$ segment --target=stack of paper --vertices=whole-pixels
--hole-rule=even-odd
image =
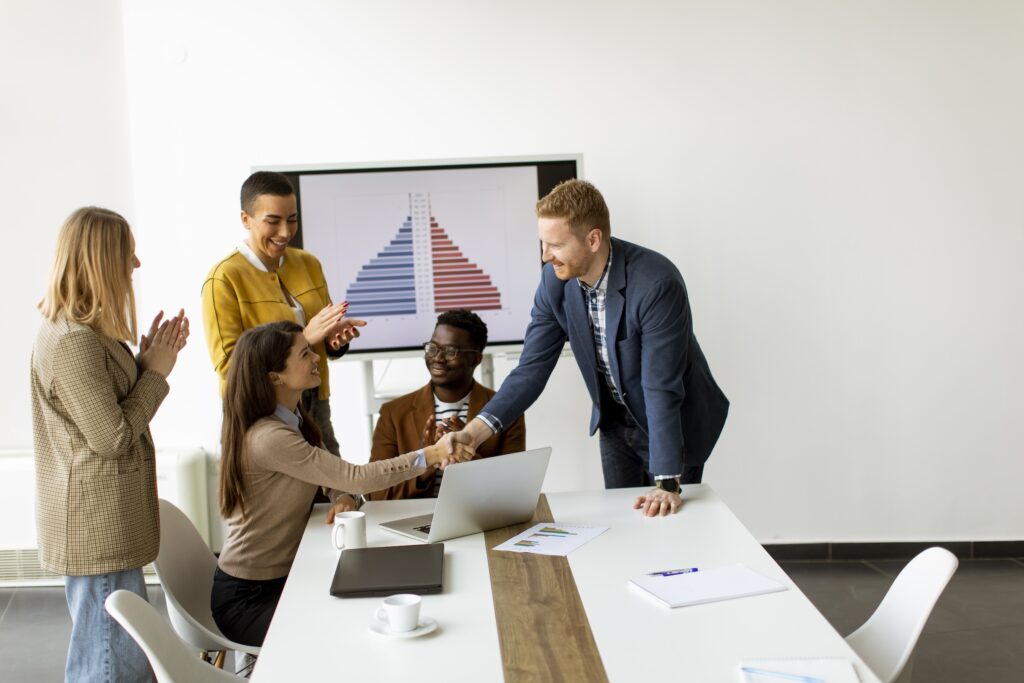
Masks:
[[[685,573],[662,572],[640,576],[632,579],[631,583],[648,593],[662,603],[670,607],[676,607],[706,603],[786,590],[786,586],[777,581],[763,576],[741,565],[736,565],[717,569],[693,571]]]
[[[763,659],[743,661],[740,666],[740,680],[744,683],[781,683],[785,681],[804,683],[860,683],[860,679],[850,660],[838,658],[809,658],[807,659]]]

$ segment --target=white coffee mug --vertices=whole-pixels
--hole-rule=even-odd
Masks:
[[[413,630],[418,626],[421,601],[421,597],[413,594],[396,594],[386,598],[376,613],[376,618],[387,623],[390,630],[396,632],[405,632]]]
[[[366,535],[365,513],[357,511],[335,513],[334,526],[332,530],[332,542],[334,547],[339,550],[347,548],[365,548],[367,544]]]

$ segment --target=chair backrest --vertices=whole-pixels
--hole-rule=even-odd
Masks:
[[[911,656],[918,639],[935,604],[958,566],[957,558],[944,548],[934,547],[921,552],[904,567],[875,611],[864,624],[845,639],[883,683],[892,683],[898,680],[909,680]]]
[[[239,683],[242,679],[202,661],[178,638],[170,626],[151,604],[134,593],[124,590],[118,590],[108,596],[105,603],[106,609],[134,639],[145,653],[160,683]]]
[[[172,503],[162,499],[159,501],[161,532],[159,553],[154,565],[166,597],[169,617],[175,630],[184,641],[199,649],[211,651],[229,650],[258,654],[259,648],[233,642],[222,634],[213,619],[210,607],[210,601],[214,575],[217,565],[216,558],[187,516]]]

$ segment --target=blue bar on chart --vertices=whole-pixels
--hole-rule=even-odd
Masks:
[[[410,215],[390,243],[372,259],[362,267],[354,282],[347,288],[346,297],[349,303],[348,315],[357,318],[375,316],[416,314],[413,248],[412,243],[412,219]]]

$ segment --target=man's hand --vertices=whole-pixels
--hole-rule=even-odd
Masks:
[[[358,504],[354,497],[349,494],[343,494],[337,501],[328,512],[325,521],[326,524],[333,524],[335,516],[338,513],[358,510]]]
[[[434,445],[442,435],[442,434],[437,431],[437,426],[434,415],[429,415],[424,425],[423,431],[421,435],[421,447],[425,447]]]
[[[441,424],[437,425],[437,432],[438,438],[447,433],[461,431],[466,426],[457,415],[444,419]]]
[[[682,505],[682,499],[680,495],[676,493],[672,493],[658,488],[654,488],[645,495],[638,496],[633,505],[633,509],[641,509],[646,517],[665,516],[677,513]]]

